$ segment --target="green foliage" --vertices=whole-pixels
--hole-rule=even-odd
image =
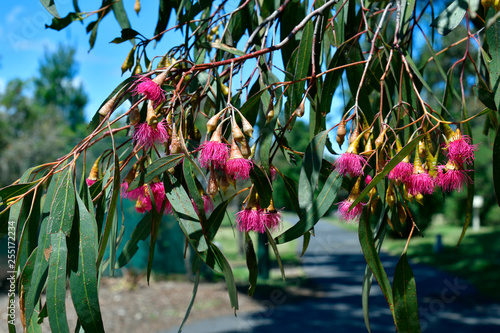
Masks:
[[[0,157],[6,161],[12,178],[1,179],[9,185],[27,165],[55,161],[27,171],[17,184],[0,189],[4,209],[0,221],[3,234],[9,218],[16,222],[20,232],[18,269],[23,272],[20,281],[26,286],[23,310],[31,330],[36,330],[35,320],[47,316],[40,309],[42,292],[47,292],[46,312],[53,331],[69,331],[65,314],[64,296],[67,276],[80,327],[89,332],[104,331],[98,301],[98,280],[109,266],[109,273],[127,264],[149,236],[147,279],[151,276],[157,244],[162,242],[162,217],[171,213],[179,225],[190,249],[196,281],[183,326],[194,302],[202,263],[225,278],[232,308],[239,309],[233,268],[216,241],[224,219],[231,219],[230,202],[243,202],[234,227],[242,233],[251,295],[261,277],[267,274],[269,245],[285,279],[284,267],[278,245],[304,236],[303,251],[307,249],[315,225],[332,207],[343,189],[350,195],[338,205],[342,219],[359,221],[358,236],[367,263],[362,300],[365,324],[369,328],[368,298],[374,276],[389,304],[397,331],[419,332],[416,282],[408,261],[411,236],[440,203],[431,196],[438,186],[449,202],[447,191],[467,189],[462,240],[472,216],[474,147],[465,135],[478,138],[470,125],[480,117],[486,118],[484,134],[498,136],[498,61],[497,25],[492,7],[486,15],[477,2],[453,1],[447,6],[430,1],[367,2],[360,5],[359,1],[239,1],[239,7],[227,13],[226,1],[160,1],[154,33],[131,27],[124,1],[104,1],[97,11],[84,13],[74,0],[75,11],[61,19],[52,1],[41,1],[54,18],[49,28],[60,30],[75,21],[94,20],[86,24],[91,49],[95,44],[101,21],[112,11],[121,29],[111,44],[130,41],[134,47],[125,55],[121,73],[134,72],[112,91],[90,122],[91,133],[62,158],[45,153],[39,158],[26,158],[47,148],[34,146],[39,141],[53,149],[67,145],[57,134],[69,133],[70,140],[82,132],[83,109],[88,97],[75,82],[74,49],[62,49],[43,58],[30,96],[29,83],[18,80],[10,82],[0,100]],[[408,238],[391,283],[378,254],[388,229]],[[119,209],[121,199],[130,199],[138,212],[146,214],[121,248],[125,224]],[[159,55],[151,46],[176,29],[183,32],[184,42]],[[272,233],[281,225],[278,208],[295,209],[299,221],[277,236]],[[349,148],[332,166],[326,151],[335,154],[330,140],[335,128],[340,146],[348,136]],[[390,175],[401,162],[414,162],[412,174]],[[498,191],[498,174],[478,176],[478,181],[494,183]],[[462,142],[470,150],[453,154],[453,142]],[[97,148],[99,157],[89,171],[86,160]],[[256,255],[249,232],[260,232]],[[498,139],[494,140],[493,163],[498,164]],[[475,164],[480,168],[487,167],[491,153]],[[117,108],[127,100],[132,106],[123,113]],[[473,100],[473,90],[487,109]],[[307,113],[309,123],[296,121]],[[476,82],[476,89],[465,89],[470,82]],[[78,178],[81,184],[77,193],[75,185]],[[425,207],[414,213],[418,203]],[[55,120],[64,121],[54,129]],[[248,68],[249,59],[257,63]],[[212,199],[217,207],[211,212]]]

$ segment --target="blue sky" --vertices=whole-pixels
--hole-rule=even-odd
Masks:
[[[84,28],[95,19],[94,15],[83,22],[74,22],[67,28],[60,31],[45,28],[45,24],[51,24],[52,17],[41,4],[39,0],[27,0],[17,2],[5,1],[0,1],[0,45],[4,46],[0,50],[0,92],[4,89],[6,83],[13,78],[29,79],[37,74],[38,65],[46,50],[54,51],[60,43],[73,46],[77,48],[76,59],[79,65],[78,75],[76,81],[82,84],[89,97],[89,102],[86,108],[85,113],[89,121],[102,102],[122,80],[129,76],[129,71],[122,76],[120,68],[132,46],[129,42],[118,44],[108,43],[120,34],[121,29],[111,12],[100,24],[94,48],[89,52],[88,34]],[[141,1],[141,10],[139,16],[133,11],[135,0],[123,0],[125,9],[131,22],[131,26],[149,38],[153,36],[158,16],[158,1]],[[183,42],[183,37],[177,32],[164,37],[154,50],[149,45],[148,50],[149,59],[156,55],[163,55],[174,46]],[[72,0],[55,0],[59,14],[62,18],[74,10]],[[78,1],[82,11],[90,11],[100,8],[101,0]],[[332,126],[340,120],[340,115],[331,113],[327,120],[328,126]],[[256,62],[252,59],[244,67],[244,77],[252,72]],[[342,105],[342,100],[336,95],[334,105]],[[281,57],[275,57],[274,61],[281,68]],[[227,9],[234,9],[233,3],[229,2]],[[308,122],[308,111],[302,120]],[[277,70],[278,77],[283,78],[281,73]],[[242,43],[247,40],[244,36]]]
[[[120,68],[131,46],[129,42],[117,45],[108,43],[114,38],[120,36],[121,30],[112,13],[107,16],[100,25],[94,49],[89,52],[88,36],[85,30],[86,25],[95,19],[91,17],[85,21],[83,25],[79,22],[74,22],[67,28],[61,31],[57,31],[45,28],[45,24],[51,24],[52,16],[44,9],[39,0],[16,1],[0,1],[0,8],[0,61],[0,92],[4,89],[6,82],[14,78],[27,79],[34,76],[37,72],[39,61],[43,56],[45,50],[54,51],[60,43],[77,47],[76,59],[79,64],[79,69],[77,81],[82,83],[89,96],[90,101],[86,109],[86,115],[90,118],[96,111],[102,102],[122,80],[130,74],[125,73],[122,78]],[[158,1],[141,1],[141,11],[138,17],[133,9],[135,0],[124,0],[125,7],[133,28],[141,26],[138,30],[148,37],[153,36],[158,14]],[[170,36],[161,41],[156,47],[155,54],[163,54],[171,48],[178,39]],[[72,0],[55,0],[60,15],[64,16],[73,10]],[[102,1],[92,0],[80,1],[81,11],[88,11],[98,9]]]

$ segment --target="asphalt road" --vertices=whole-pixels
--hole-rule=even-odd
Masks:
[[[295,299],[289,299],[277,290],[270,290],[268,297],[264,299],[265,311],[235,316],[227,316],[195,322],[188,322],[182,331],[188,333],[236,333],[247,332],[272,333],[313,332],[317,333],[330,332],[367,332],[363,317],[361,302],[361,287],[366,263],[362,254],[356,234],[327,223],[319,223],[302,262],[305,271],[313,286],[322,291],[320,297],[301,298],[299,302]],[[454,276],[424,265],[412,264],[417,286],[417,292],[422,332],[500,332],[500,304],[492,302],[478,295],[477,291],[468,283]],[[395,332],[393,321],[386,301],[375,279],[371,288],[370,304],[370,322],[372,332]],[[389,276],[394,271],[398,258],[382,254],[381,260]],[[175,333],[176,329],[163,333]]]

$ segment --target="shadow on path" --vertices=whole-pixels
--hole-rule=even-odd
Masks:
[[[319,223],[315,229],[316,236],[312,237],[307,251],[303,258],[303,268],[311,282],[313,288],[320,290],[322,297],[290,299],[279,289],[269,291],[263,302],[265,309],[260,312],[235,316],[226,316],[187,324],[182,332],[226,333],[255,332],[289,333],[294,332],[367,332],[364,322],[361,301],[361,288],[366,262],[362,254],[356,234],[327,223]],[[423,332],[500,332],[500,305],[483,299],[472,286],[454,276],[424,265],[412,264],[417,286],[421,327]],[[388,305],[378,285],[374,279],[371,291],[370,302],[370,323],[372,332],[394,332],[395,328]],[[382,254],[381,259],[391,282],[398,258]],[[177,332],[177,328],[167,332]]]

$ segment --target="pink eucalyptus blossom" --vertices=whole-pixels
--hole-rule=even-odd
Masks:
[[[261,218],[263,222],[263,223],[268,229],[272,231],[278,228],[282,219],[281,211],[275,210],[272,211],[262,210],[261,214]]]
[[[89,187],[96,183],[96,181],[98,180],[94,179],[87,178],[86,181],[87,186]]]
[[[241,211],[236,214],[236,219],[237,225],[240,231],[243,232],[255,231],[261,233],[265,233],[265,225],[263,220],[261,216],[261,210],[256,208],[249,209],[245,209]]]
[[[121,193],[123,198],[127,198],[132,200],[136,200],[137,199],[141,196],[145,196],[145,191],[143,186],[142,186],[130,191],[128,191],[129,183],[126,181],[121,184]]]
[[[150,211],[152,208],[152,203],[150,197],[151,196],[146,195],[142,195],[144,196],[140,196],[136,201],[136,203],[135,207],[136,211],[140,213],[144,213]]]
[[[413,173],[406,184],[408,185],[408,193],[414,196],[420,193],[421,195],[430,194],[434,193],[435,183],[434,179],[430,176],[428,172],[421,172],[419,173]]]
[[[218,169],[224,169],[225,164],[229,157],[228,145],[224,143],[216,141],[205,141],[202,145],[199,160],[201,166],[207,169],[211,165]]]
[[[436,180],[437,184],[443,191],[450,192],[454,190],[458,190],[458,192],[461,192],[463,186],[466,186],[472,183],[472,179],[470,178],[465,170],[457,168],[452,164],[448,163],[447,165],[438,166],[438,171]]]
[[[156,126],[151,126],[146,123],[140,123],[136,125],[134,131],[133,138],[140,146],[144,146],[147,148],[149,148],[156,144],[164,143],[168,141],[169,137],[167,130],[167,123],[165,119],[164,119],[156,124]]]
[[[164,201],[166,200],[166,197],[164,185],[162,182],[154,182],[156,183],[152,183],[148,186],[150,187],[153,194],[153,196],[155,200],[155,205],[158,212],[160,212]],[[149,192],[150,191],[146,191],[148,196]]]
[[[160,103],[165,101],[164,90],[158,84],[148,77],[143,77],[138,80],[139,82],[134,90],[134,94],[139,94],[143,95],[148,99],[154,102],[156,105]]]
[[[468,163],[469,164],[473,162],[474,158],[474,152],[478,149],[477,145],[471,144],[471,140],[469,136],[465,135],[458,134],[457,136],[453,137],[447,145],[447,154],[449,159],[454,162],[458,164]]]
[[[339,157],[334,163],[334,167],[340,174],[344,176],[348,175],[352,177],[355,177],[363,175],[363,167],[366,162],[366,158],[360,155],[346,152]]]
[[[338,212],[341,221],[348,222],[358,222],[363,210],[363,207],[367,204],[361,202],[354,206],[352,210],[349,211],[353,201],[349,200],[351,199],[347,199],[339,203]]]
[[[250,176],[250,172],[253,167],[253,162],[250,160],[242,158],[237,158],[233,159],[229,159],[225,166],[225,171],[228,176],[233,180],[237,180],[238,179],[243,180],[247,180]]]
[[[389,173],[388,178],[392,180],[400,181],[404,183],[408,183],[409,179],[413,172],[413,164],[409,162],[399,162]]]

